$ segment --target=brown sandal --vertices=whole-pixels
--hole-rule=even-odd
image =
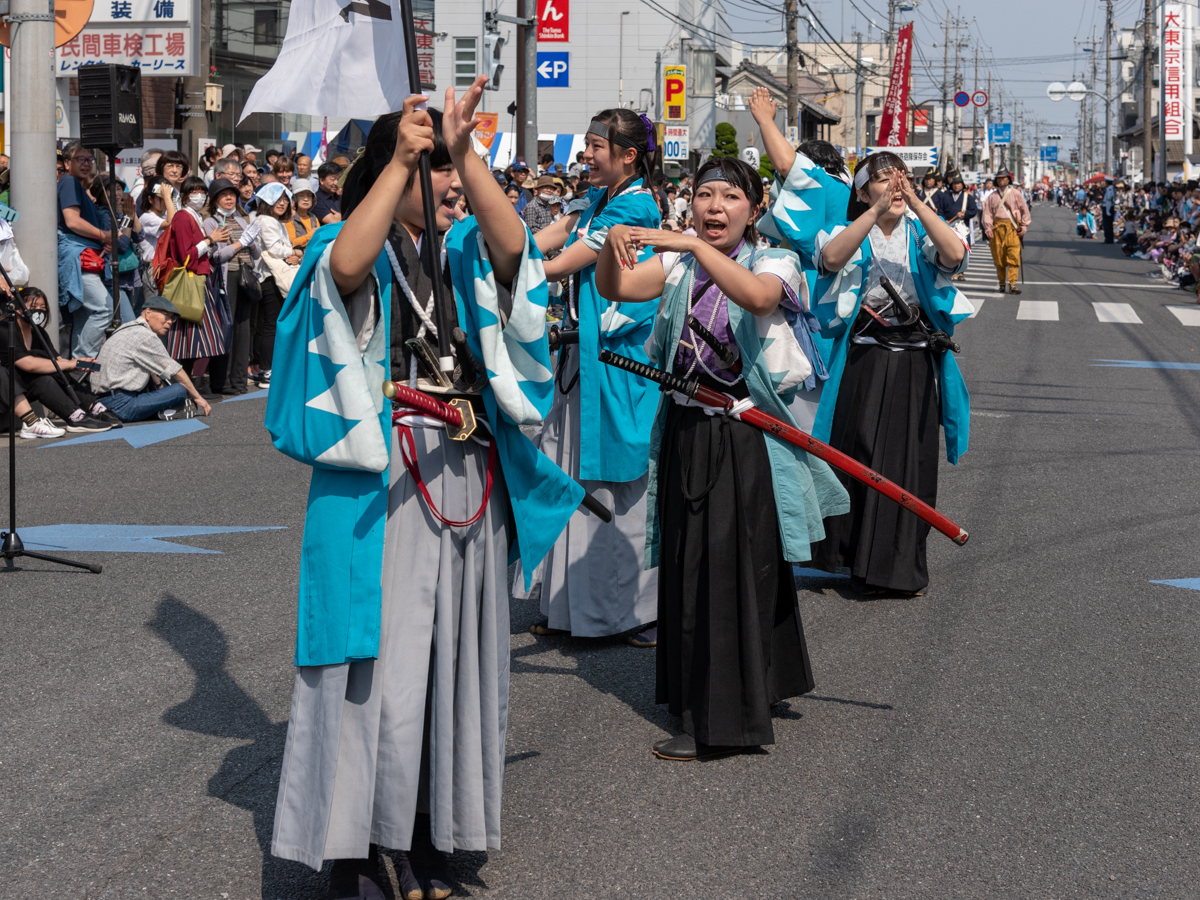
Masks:
[[[531,634],[538,636],[546,636],[559,635],[568,633],[566,630],[550,628],[547,624],[533,624],[529,629]]]

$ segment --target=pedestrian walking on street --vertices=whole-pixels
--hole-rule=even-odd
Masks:
[[[989,242],[998,277],[1000,293],[1021,294],[1018,283],[1021,265],[1022,239],[1031,222],[1030,212],[1020,190],[1012,186],[1012,176],[1010,170],[1002,169],[995,176],[996,191],[988,197],[984,203],[981,219],[985,236]]]
[[[965,296],[947,279],[968,267],[969,251],[963,239],[919,198],[910,186],[904,162],[893,153],[882,151],[870,155],[856,171],[847,223],[817,235],[817,254],[821,274],[815,311],[824,332],[835,339],[827,383],[812,434],[883,475],[931,506],[936,505],[940,423],[944,426],[947,460],[955,464],[968,447],[969,397],[952,352],[947,349],[955,324],[975,311]],[[813,549],[813,565],[831,572],[847,566],[852,589],[864,594],[896,593],[919,594],[929,582],[926,560],[927,523],[858,482],[839,475],[851,494],[851,512],[825,520],[826,537]],[[897,304],[881,284],[881,275],[888,278],[904,303]]]
[[[652,433],[647,563],[658,566],[657,701],[681,719],[682,734],[655,744],[653,753],[665,760],[693,760],[775,743],[770,705],[812,691],[814,684],[792,576],[792,562],[808,559],[811,544],[823,535],[821,520],[849,510],[848,496],[827,464],[728,415],[716,415],[679,395],[662,396]],[[740,159],[712,159],[697,171],[693,208],[698,236],[615,224],[597,265],[597,284],[604,296],[622,302],[622,310],[641,304],[658,309],[649,355],[657,368],[691,378],[794,425],[785,397],[811,374],[812,366],[787,325],[781,307],[801,312],[808,302],[802,265],[794,251],[758,249],[753,219],[764,195],[759,174]],[[692,315],[739,359],[729,368],[687,322]],[[819,222],[822,188],[811,179],[803,199]],[[647,247],[657,254],[639,262]]]

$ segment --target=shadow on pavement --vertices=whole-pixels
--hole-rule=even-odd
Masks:
[[[225,669],[228,652],[226,639],[218,624],[169,594],[158,603],[156,616],[146,625],[171,646],[196,675],[193,693],[186,701],[164,712],[163,721],[177,728],[199,734],[251,742],[228,752],[218,772],[208,780],[209,795],[252,813],[256,837],[262,854],[262,898],[324,896],[325,877],[298,863],[277,859],[270,852],[275,800],[287,728],[287,722],[272,723],[257,702],[243,690]]]

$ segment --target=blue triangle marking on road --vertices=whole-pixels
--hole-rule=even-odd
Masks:
[[[1200,578],[1191,578],[1185,579],[1151,581],[1152,584],[1159,584],[1192,590],[1200,591]]]
[[[826,579],[847,579],[851,576],[844,574],[832,573],[822,570],[797,566],[793,566],[794,575],[797,577]]]
[[[263,399],[267,397],[269,393],[269,389],[263,389],[257,391],[249,392],[245,394],[225,399],[221,403],[236,402],[257,399]]]
[[[138,449],[157,443],[209,428],[197,419],[182,419],[184,420],[159,422],[151,424],[128,426],[122,428],[43,445],[38,449],[49,449],[82,444],[107,441],[124,440],[133,448]]]
[[[1200,370],[1200,363],[1170,362],[1165,362],[1142,360],[1129,360],[1093,359],[1091,367],[1110,367],[1178,370]]]
[[[148,526],[105,524],[61,524],[22,528],[19,534],[26,549],[43,552],[71,551],[84,552],[178,553],[187,554],[221,554],[217,551],[168,542],[160,539],[272,530],[285,530],[287,526]]]

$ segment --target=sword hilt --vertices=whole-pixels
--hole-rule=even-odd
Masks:
[[[738,357],[729,346],[724,344],[693,315],[688,315],[687,323],[694,334],[710,347],[721,363],[720,368],[727,370],[733,370],[735,374],[740,372]],[[697,349],[697,358],[700,353]]]
[[[683,378],[629,358],[615,354],[605,348],[598,353],[598,360],[659,384],[662,390],[673,390],[694,399],[698,384],[696,380]]]

